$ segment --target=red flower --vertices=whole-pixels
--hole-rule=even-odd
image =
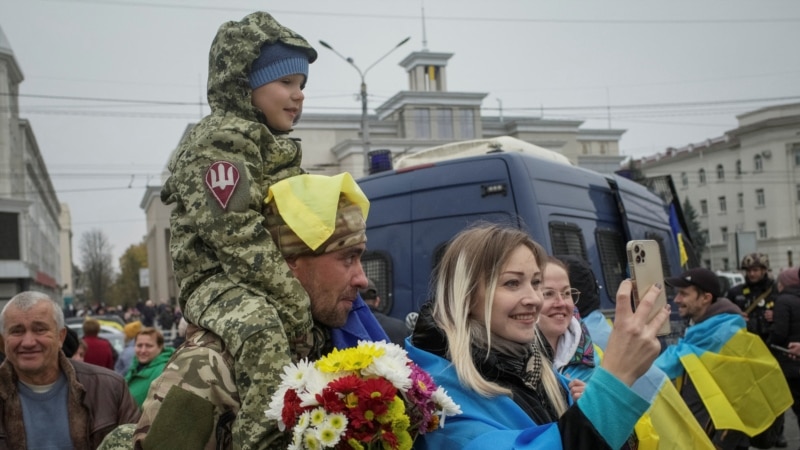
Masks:
[[[284,396],[284,406],[282,410],[282,420],[286,425],[287,429],[293,428],[296,422],[297,416],[298,418],[302,411],[301,405],[300,407],[301,402],[299,397],[294,389],[288,389]]]
[[[397,390],[388,380],[381,378],[371,378],[365,380],[361,386],[357,389],[356,393],[360,399],[367,400],[373,400],[386,403],[392,401],[397,394]]]

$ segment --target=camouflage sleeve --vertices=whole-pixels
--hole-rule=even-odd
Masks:
[[[262,125],[253,123],[247,130],[235,130],[233,126],[225,126],[223,120],[218,129],[198,136],[193,150],[184,152],[180,180],[176,184],[186,208],[186,215],[193,221],[202,244],[212,249],[230,282],[267,299],[277,310],[288,336],[293,337],[307,332],[311,328],[310,304],[307,294],[299,283],[290,273],[283,258],[264,225],[263,202],[266,195],[266,183],[275,180],[275,176],[288,176],[299,171],[298,149],[289,138],[276,139]]]
[[[182,347],[177,350],[161,375],[153,381],[143,406],[142,416],[137,425],[133,438],[136,448],[216,448],[217,441],[230,442],[230,422],[239,410],[240,401],[234,378],[233,359],[217,336],[205,330],[195,331]]]

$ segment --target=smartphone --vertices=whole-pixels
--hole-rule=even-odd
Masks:
[[[634,309],[638,306],[641,299],[650,287],[656,283],[660,283],[662,287],[651,312],[650,319],[654,317],[657,313],[667,305],[667,299],[664,287],[664,278],[659,245],[655,240],[632,240],[627,243],[626,247],[630,276],[633,283],[633,297]],[[658,335],[666,335],[670,333],[670,324],[667,320],[659,330]]]
[[[773,344],[770,344],[770,347],[776,350],[792,355],[793,353],[787,348]]]

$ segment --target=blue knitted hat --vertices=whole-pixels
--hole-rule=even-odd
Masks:
[[[249,82],[251,89],[255,89],[284,76],[296,74],[301,74],[308,78],[309,60],[308,54],[301,49],[284,44],[280,42],[270,44],[265,44],[261,49],[259,57],[253,62],[249,76]]]

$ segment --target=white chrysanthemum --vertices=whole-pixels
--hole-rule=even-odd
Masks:
[[[304,411],[298,418],[296,423],[294,429],[293,428],[294,433],[303,433],[309,426],[311,422],[311,416],[308,411]]]
[[[326,422],[321,425],[317,430],[317,437],[324,448],[331,448],[337,445],[339,442],[343,433],[335,429]]]
[[[327,417],[327,413],[325,412],[324,408],[320,407],[316,408],[310,412],[310,419],[312,427],[318,427],[322,425],[325,421]]]
[[[301,407],[315,406],[319,404],[316,399],[316,395],[322,393],[323,390],[333,378],[328,374],[323,373],[313,367],[305,379],[305,389],[298,392]]]
[[[303,450],[303,438],[305,429],[300,430],[296,426],[293,431],[292,441],[287,450]]]
[[[340,434],[345,433],[348,423],[348,419],[344,414],[340,413],[332,413],[327,415],[327,419],[325,425],[331,427],[335,431]]]
[[[454,402],[443,387],[439,386],[432,395],[432,399],[439,409],[436,413],[440,418],[439,425],[443,429],[445,422],[445,417],[457,415],[462,413],[459,405]]]
[[[278,426],[280,431],[285,431],[285,425],[281,419],[282,417],[282,412],[284,404],[284,398],[288,388],[282,385],[270,400],[269,408],[264,412],[267,419],[278,421]]]
[[[399,356],[396,352],[394,355],[387,353],[373,360],[373,363],[362,371],[364,375],[372,375],[384,378],[392,384],[396,388],[405,393],[411,386],[411,369],[407,364],[406,356]]]
[[[314,365],[306,359],[302,359],[296,364],[290,364],[284,367],[284,372],[281,376],[282,381],[281,385],[300,391],[305,388],[309,375],[316,372]]]
[[[303,435],[303,444],[305,449],[312,450],[318,450],[322,448],[321,444],[317,436],[316,430],[310,428],[306,430],[306,431]]]

